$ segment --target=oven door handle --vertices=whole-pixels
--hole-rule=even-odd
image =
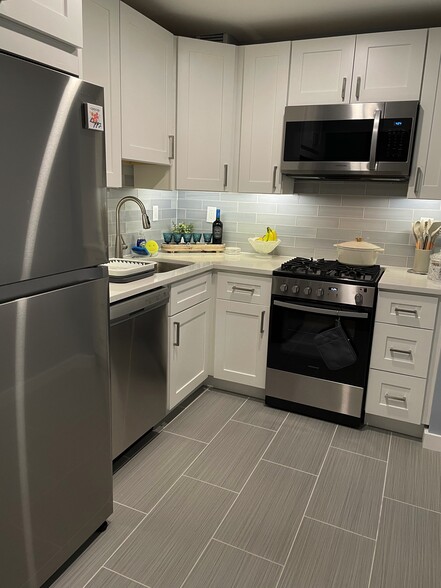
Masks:
[[[319,314],[338,317],[343,318],[349,318],[366,319],[370,316],[368,313],[358,312],[353,312],[336,310],[332,310],[320,308],[294,304],[283,302],[276,300],[272,303],[276,306],[294,310],[297,310],[314,314]]]

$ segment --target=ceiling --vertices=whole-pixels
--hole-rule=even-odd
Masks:
[[[128,4],[175,34],[193,37],[200,35],[225,32],[231,35],[241,44],[289,40],[356,33],[384,31],[441,26],[441,0],[241,0],[123,0]]]

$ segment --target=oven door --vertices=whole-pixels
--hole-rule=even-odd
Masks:
[[[332,305],[323,303],[318,306],[306,303],[291,302],[274,296],[272,303],[268,355],[268,368],[341,383],[364,388],[367,378],[371,342],[372,320],[372,309]],[[330,362],[325,361],[317,343],[316,336],[333,328],[340,324],[355,354],[354,363],[338,369],[328,367]]]

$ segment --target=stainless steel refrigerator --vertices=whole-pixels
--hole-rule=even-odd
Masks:
[[[34,588],[40,586],[106,519],[112,511],[112,489],[108,343],[108,280],[106,270],[98,265],[107,261],[107,233],[104,140],[101,124],[103,89],[72,77],[0,52],[0,469],[0,584],[8,588]]]

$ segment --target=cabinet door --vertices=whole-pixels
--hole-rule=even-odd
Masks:
[[[0,15],[4,16],[10,19],[55,38],[77,47],[82,47],[82,2],[78,0],[21,0],[19,1],[12,1],[0,2]]]
[[[257,192],[264,193],[281,192],[281,179],[278,170],[280,165],[283,129],[283,117],[287,99],[290,51],[290,42],[248,46],[244,48],[244,68],[240,149],[239,192]]]
[[[351,102],[359,102],[419,100],[424,63],[427,33],[426,29],[399,31],[359,35],[357,37],[353,76]]]
[[[355,46],[355,35],[348,36],[298,41],[292,42],[291,66],[288,101],[288,105],[348,103],[350,96],[352,71]]]
[[[175,111],[175,59],[174,38],[172,34],[121,2],[121,92],[122,114],[122,155],[123,159],[141,162],[168,165],[173,154],[171,144],[174,139]]]
[[[168,389],[168,409],[172,409],[199,386],[208,377],[208,368],[210,333],[210,301],[207,300],[169,318],[169,336]]]
[[[429,30],[429,37],[418,121],[418,125],[412,169],[409,185],[408,198],[418,197],[430,199],[441,199],[441,135],[439,131],[441,127],[441,28]]]
[[[184,38],[178,38],[177,123],[177,189],[188,189],[223,191],[232,189],[232,163],[234,139],[234,101],[236,58],[236,47],[220,43]]]
[[[265,387],[268,335],[269,307],[237,302],[233,302],[217,299],[216,305],[214,377],[229,381],[261,388]]]
[[[107,187],[121,187],[122,183],[121,160],[121,113],[120,90],[120,69],[119,0],[83,0],[83,50],[82,54],[83,68],[83,79],[90,82],[104,87],[104,102]]]

